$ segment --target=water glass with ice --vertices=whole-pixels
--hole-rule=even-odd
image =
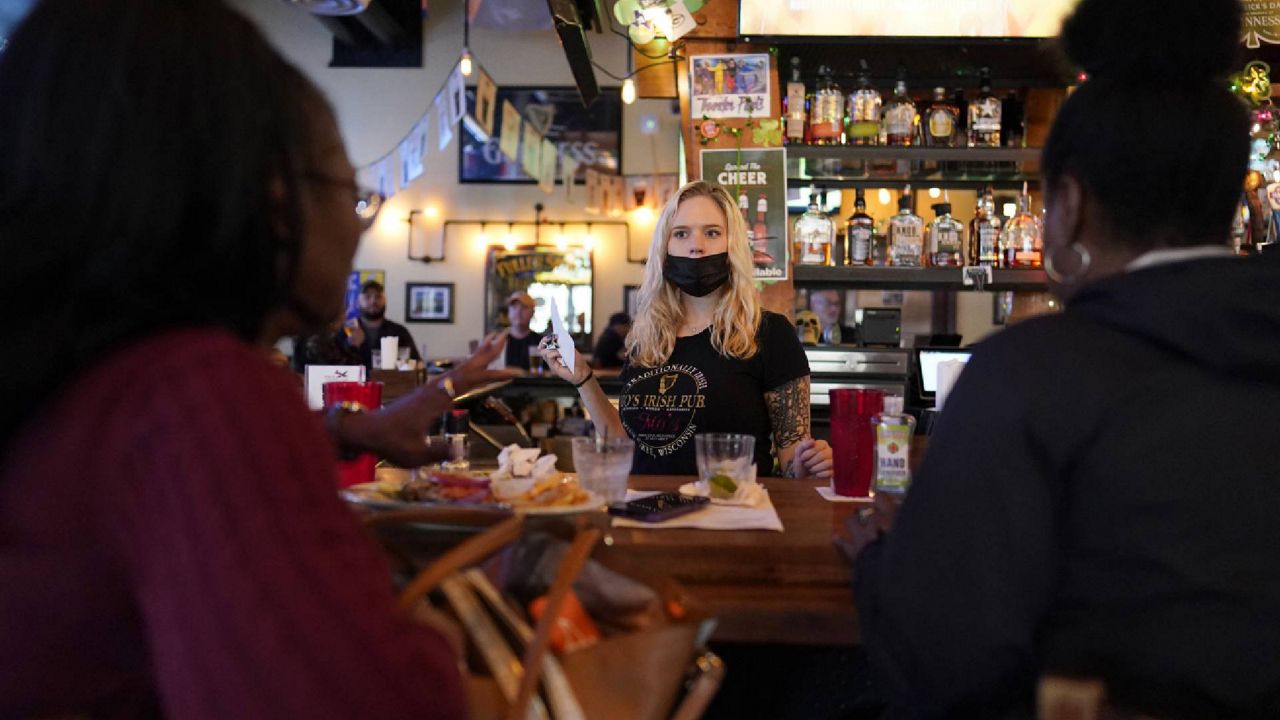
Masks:
[[[627,438],[574,437],[572,441],[572,452],[575,470],[580,484],[585,488],[599,495],[609,504],[625,503],[628,477],[630,473],[635,446],[633,441]]]

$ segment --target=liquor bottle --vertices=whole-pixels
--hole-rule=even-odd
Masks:
[[[957,107],[947,100],[945,88],[937,86],[934,90],[933,99],[924,112],[922,120],[922,128],[923,144],[927,146],[940,147],[952,146],[959,117],[959,112]]]
[[[768,230],[766,220],[768,205],[765,193],[761,192],[759,195],[756,207],[756,218],[751,231],[753,255],[753,262],[758,265],[768,265],[775,263],[775,258],[768,252],[769,248]]]
[[[1038,268],[1042,266],[1043,254],[1042,224],[1040,218],[1031,211],[1026,182],[1018,199],[1018,213],[1008,221],[1000,237],[1000,244],[1003,254],[1003,266],[1010,268]]]
[[[1002,116],[1001,100],[991,93],[990,69],[983,67],[980,72],[980,93],[968,106],[968,143],[970,147],[999,147]]]
[[[889,219],[888,240],[888,264],[893,266],[918,267],[922,265],[924,223],[923,219],[911,211],[912,198],[909,185],[898,202],[899,212]]]
[[[914,142],[918,120],[916,107],[907,94],[907,87],[903,71],[900,71],[892,97],[883,110],[883,127],[886,145],[895,146],[911,146]]]
[[[806,89],[801,77],[800,66],[800,58],[792,57],[790,61],[791,76],[786,86],[786,94],[783,100],[784,140],[786,144],[803,143],[805,139],[805,134],[807,121],[806,98]]]
[[[1025,133],[1024,104],[1015,90],[1011,90],[1007,93],[1002,105],[1001,128],[1001,138],[1004,145],[1008,147],[1025,147]]]
[[[810,195],[810,203],[806,212],[797,219],[794,225],[795,262],[799,264],[812,265],[831,265],[831,250],[835,237],[835,223],[818,207],[818,194],[814,193]]]
[[[929,254],[929,265],[937,267],[958,267],[964,265],[964,254],[963,250],[964,228],[962,224],[954,219],[951,214],[951,203],[944,201],[933,206],[936,217],[929,225],[927,231]]]
[[[1000,263],[999,239],[1001,227],[1001,218],[995,211],[993,190],[989,185],[983,194],[979,197],[974,217],[970,224],[968,265],[998,267]]]
[[[916,422],[914,417],[903,412],[903,398],[899,396],[885,396],[883,412],[871,417],[876,436],[874,492],[896,495],[905,495],[911,482],[910,451]]]
[[[844,99],[839,86],[833,81],[831,69],[825,65],[819,67],[819,80],[811,97],[809,119],[810,143],[824,145],[841,144],[843,140]]]
[[[849,250],[849,265],[872,265],[872,240],[875,230],[875,223],[873,218],[865,212],[866,204],[863,188],[857,188],[855,202],[855,212],[846,220],[846,238]]]
[[[858,87],[849,95],[847,105],[848,124],[847,137],[852,145],[878,145],[882,110],[882,99],[880,93],[871,86],[866,70],[858,75]]]

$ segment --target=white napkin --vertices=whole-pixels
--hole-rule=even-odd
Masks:
[[[712,504],[719,505],[750,507],[761,507],[768,502],[768,496],[762,485],[754,481],[754,465],[752,465],[752,480],[738,483],[737,491],[731,496],[727,498],[714,497],[710,493],[710,487],[708,481],[699,481],[682,485],[678,490],[681,494],[694,496],[709,497]]]
[[[846,503],[862,503],[869,504],[873,502],[873,499],[869,497],[856,497],[840,495],[835,492],[833,487],[828,485],[815,488],[819,495],[825,500],[829,502]]]
[[[937,385],[935,399],[935,409],[941,413],[945,402],[965,366],[965,362],[958,360],[947,360],[938,363],[937,374]]]
[[[556,455],[550,454],[539,456],[541,452],[538,448],[524,448],[512,443],[501,450],[498,457],[499,469],[490,476],[496,479],[525,478],[531,477],[540,480],[555,472]]]
[[[621,517],[612,518],[613,525],[617,527],[662,529],[663,528],[686,528],[710,530],[765,530],[783,532],[784,527],[766,492],[762,491],[764,502],[760,507],[729,506],[709,504],[702,509],[684,514],[659,523],[648,523]],[[640,491],[628,490],[626,498],[628,501],[658,494],[652,491]]]
[[[576,351],[571,335],[567,332],[554,299],[548,300],[552,329],[558,345],[559,352],[567,367],[572,369],[575,363]]]

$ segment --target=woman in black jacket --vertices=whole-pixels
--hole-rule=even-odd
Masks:
[[[1266,257],[1234,258],[1228,234],[1246,171],[1250,121],[1225,82],[1241,35],[1241,7],[1236,0],[1164,3],[1136,0],[1083,0],[1062,28],[1063,47],[1089,77],[1061,107],[1044,150],[1046,269],[1067,312],[1015,325],[980,345],[947,403],[909,496],[899,510],[887,500],[852,524],[855,588],[863,638],[892,717],[1000,717],[1029,710],[1037,677],[1049,672],[1102,677],[1114,703],[1159,717],[1280,717],[1280,463],[1256,440],[1280,425],[1280,264]]]

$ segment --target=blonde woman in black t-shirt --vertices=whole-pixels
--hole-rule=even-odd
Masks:
[[[810,380],[808,362],[789,322],[781,315],[762,310],[753,281],[752,255],[743,221],[732,198],[722,188],[700,181],[687,184],[666,204],[657,224],[639,294],[637,315],[627,341],[618,410],[612,406],[580,353],[571,369],[562,364],[559,351],[546,339],[540,346],[549,366],[562,378],[574,384],[597,425],[612,435],[626,434],[636,441],[634,474],[696,474],[693,435],[724,431],[756,436],[756,463],[760,475],[774,474],[774,459],[783,475],[829,477],[832,470],[831,449],[825,441],[810,438]]]

